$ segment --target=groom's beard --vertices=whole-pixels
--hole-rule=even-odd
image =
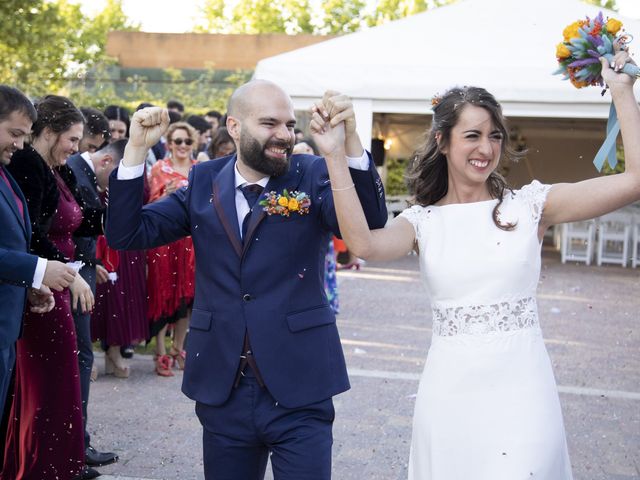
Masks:
[[[287,142],[275,140],[269,141],[263,146],[253,137],[249,134],[241,133],[239,145],[240,157],[245,164],[254,170],[262,173],[267,176],[272,176],[276,177],[285,174],[289,169],[291,153],[292,155],[293,142]],[[274,158],[267,155],[266,150],[273,147],[285,149],[286,158],[282,159]]]

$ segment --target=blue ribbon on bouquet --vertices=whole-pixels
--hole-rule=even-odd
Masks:
[[[593,161],[595,166],[599,172],[602,171],[605,160],[607,160],[609,165],[614,169],[617,164],[616,139],[620,130],[619,120],[618,121],[615,107],[612,102],[610,109],[609,116],[606,129],[607,133],[605,140],[598,151]]]
[[[596,155],[593,162],[598,171],[602,171],[606,159],[611,168],[615,168],[617,164],[616,141],[620,128],[615,107],[612,102],[610,109],[609,116],[607,123],[607,135],[602,145]],[[629,63],[626,63],[620,71],[636,78],[640,78],[640,67]],[[602,55],[611,63],[614,57],[609,53]]]

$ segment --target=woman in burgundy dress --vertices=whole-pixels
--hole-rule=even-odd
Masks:
[[[76,336],[70,304],[78,302],[83,310],[90,310],[94,304],[90,287],[78,274],[70,288],[60,292],[54,292],[55,308],[47,314],[25,313],[22,337],[17,343],[17,355],[15,371],[15,391],[7,433],[2,480],[38,480],[49,479],[70,480],[80,475],[85,467],[83,429]],[[72,234],[75,230],[91,232],[100,227],[96,219],[84,218],[80,206],[58,172],[70,155],[76,152],[83,133],[83,116],[67,98],[47,95],[37,106],[38,118],[33,127],[33,142],[23,150],[15,153],[9,168],[25,195],[33,229],[31,252],[50,260],[73,261],[74,249]]]
[[[132,347],[148,338],[146,278],[146,256],[144,251],[114,251],[106,247],[104,251],[110,255],[118,258],[117,264],[111,266],[117,275],[117,280],[96,285],[96,307],[92,315],[91,324],[92,340],[101,340],[106,349],[105,360],[105,373],[121,378],[128,378],[130,371],[128,360],[121,354],[128,349],[127,358],[133,354]],[[110,143],[127,136],[129,122],[128,111],[122,107],[113,105],[106,108],[104,112],[110,123],[111,133]],[[147,186],[145,193],[145,201],[149,190]]]

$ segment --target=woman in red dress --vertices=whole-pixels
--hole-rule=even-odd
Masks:
[[[147,281],[148,303],[148,314],[150,321],[150,336],[156,336],[156,373],[161,376],[174,376],[171,368],[175,363],[180,369],[184,369],[184,344],[195,287],[195,268],[193,246],[191,237],[186,237],[173,243],[148,250],[147,255],[148,274]],[[168,157],[154,164],[150,176],[150,202],[156,201],[187,185],[188,172],[194,163],[193,152],[198,136],[194,128],[184,122],[178,122],[170,125],[166,134],[168,151]],[[174,325],[173,342],[168,354],[164,342],[169,323]]]
[[[81,474],[85,466],[82,409],[75,329],[70,305],[79,302],[83,311],[91,310],[94,300],[89,286],[78,274],[69,289],[54,293],[55,308],[47,314],[37,314],[27,311],[25,315],[22,336],[17,343],[17,355],[15,371],[15,387],[6,440],[4,463],[0,479],[5,480],[38,480],[49,479],[70,480]],[[81,199],[76,199],[63,178],[73,178],[69,168],[64,166],[68,157],[77,152],[79,141],[83,134],[83,115],[66,97],[47,96],[36,106],[38,117],[33,126],[33,143],[15,154],[8,167],[26,197],[32,228],[31,251],[43,258],[68,262],[74,259],[73,232],[92,235],[101,231],[101,218],[83,215]]]

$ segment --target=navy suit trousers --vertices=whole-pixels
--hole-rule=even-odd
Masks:
[[[13,369],[15,365],[15,345],[11,344],[10,346],[0,349],[0,417],[2,417],[7,399],[11,382]]]
[[[247,375],[234,390],[226,403],[217,407],[196,402],[196,413],[203,427],[203,449],[205,480],[263,480],[270,452],[274,480],[330,480],[331,473],[332,426],[335,414],[332,398],[300,408],[288,409],[278,404],[265,387],[261,388],[253,376]]]
[[[87,430],[87,406],[89,398],[90,384],[90,377],[94,359],[90,328],[91,322],[91,313],[82,313],[79,309],[72,312],[75,326],[77,339],[80,380],[84,434],[85,448],[90,445],[90,436]],[[81,276],[89,285],[94,295],[96,290],[96,271],[95,267],[89,266],[84,266],[79,272]]]

